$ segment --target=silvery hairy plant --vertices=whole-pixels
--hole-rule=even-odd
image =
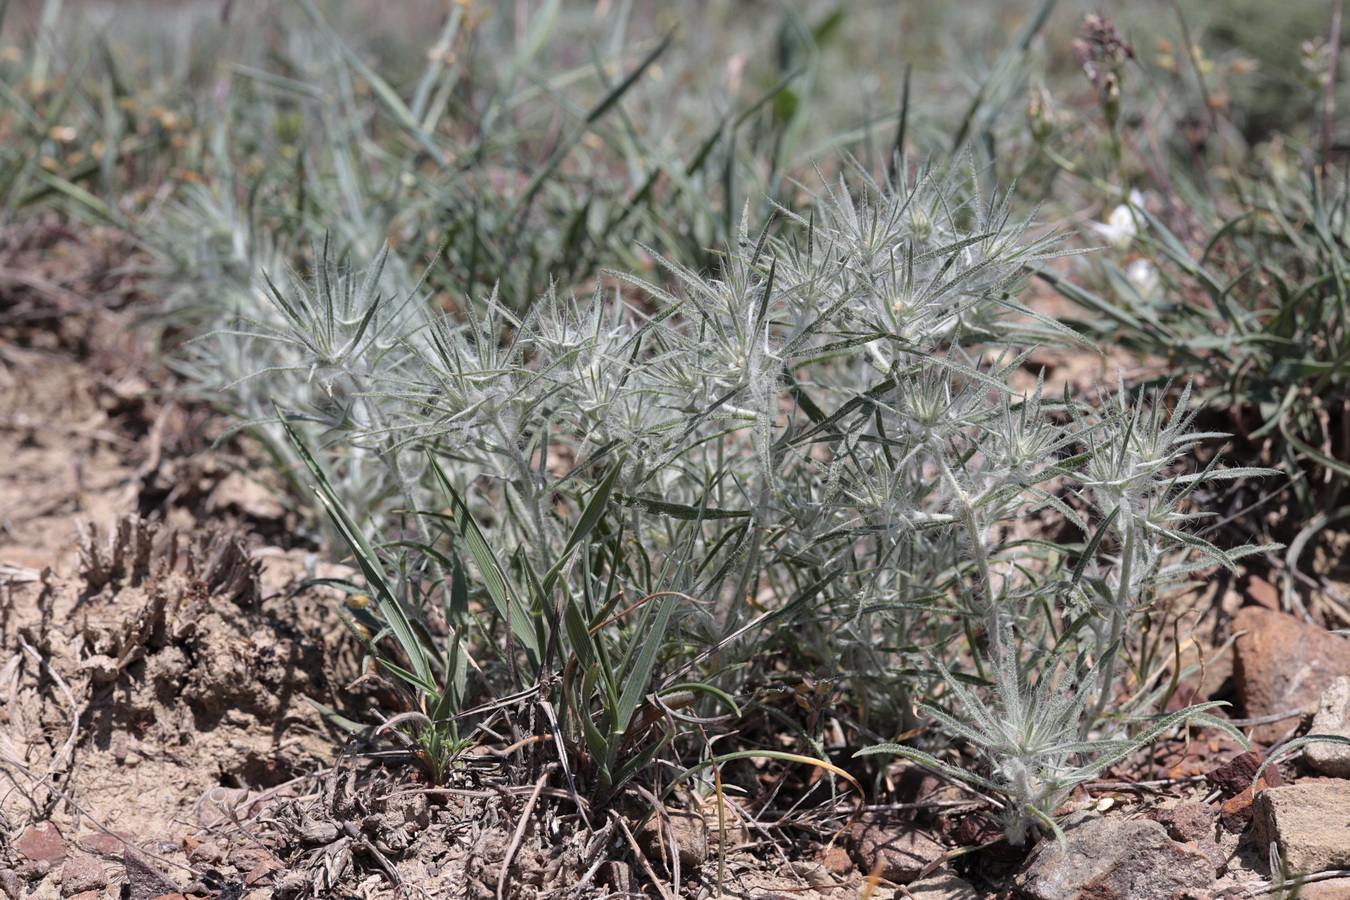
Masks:
[[[1056,654],[1043,662],[1039,678],[1034,679],[1007,654],[996,663],[988,697],[969,689],[939,662],[933,661],[957,707],[956,714],[934,705],[923,705],[920,711],[938,721],[947,735],[964,740],[977,749],[988,770],[986,775],[958,768],[934,755],[912,747],[884,742],[861,752],[901,755],[1003,798],[1004,835],[1012,845],[1021,845],[1041,827],[1051,831],[1063,846],[1065,838],[1052,814],[1067,801],[1074,788],[1086,783],[1157,737],[1184,723],[1203,724],[1222,731],[1246,747],[1246,738],[1229,724],[1206,713],[1222,702],[1202,703],[1157,719],[1139,734],[1126,737],[1082,739],[1077,735],[1093,692],[1083,687],[1100,679],[1097,670],[1114,655],[1106,654],[1089,670],[1082,655],[1072,667]]]
[[[350,510],[343,527],[375,530],[368,551],[386,557],[392,571],[430,572],[458,589],[450,639],[489,659],[472,668],[498,694],[535,677],[602,779],[608,797],[670,738],[642,746],[626,729],[641,698],[690,677],[708,702],[729,702],[747,686],[768,645],[787,645],[828,667],[889,732],[915,726],[915,702],[938,731],[974,746],[988,771],[966,778],[1006,797],[1008,837],[1020,840],[1050,821],[1064,792],[1185,719],[1209,722],[1201,706],[1161,720],[1121,717],[1117,672],[1130,662],[1132,628],[1156,591],[1178,577],[1236,558],[1188,534],[1186,499],[1204,481],[1255,474],[1249,470],[1184,471],[1185,454],[1211,435],[1191,435],[1184,391],[1175,416],[1122,392],[1090,403],[1013,385],[1034,344],[1067,339],[1064,329],[1015,300],[1026,266],[1059,253],[1054,236],[1029,237],[1032,221],[1013,218],[1011,194],[986,204],[972,174],[932,168],[902,172],[897,190],[872,182],[828,184],[809,212],[784,210],[757,231],[747,217],[715,273],[663,259],[660,285],[615,272],[618,286],[579,300],[552,290],[521,314],[489,296],[446,314],[409,292],[383,294],[379,263],[361,280],[319,259],[312,286],[285,294],[268,282],[272,303],[222,336],[284,351],[284,360],[221,389],[285,398],[296,439],[327,446],[314,471],[364,461],[383,467],[415,534],[389,543],[392,512],[366,495],[344,499],[341,479],[326,479],[326,506]],[[1061,516],[1081,534],[1071,543],[1048,542],[1025,524],[1034,515]],[[961,772],[927,750],[884,743],[870,752],[893,752]],[[414,681],[437,698],[470,696],[467,680],[448,692]],[[465,603],[475,590],[485,613],[472,630]],[[415,632],[423,597],[400,613]],[[639,684],[620,683],[633,659],[641,662]]]
[[[1042,827],[1064,839],[1051,816],[1073,790],[1184,721],[1220,729],[1245,745],[1242,735],[1205,711],[1221,704],[1202,703],[1157,720],[1144,719],[1142,730],[1132,734],[1133,721],[1116,715],[1126,699],[1118,695],[1117,675],[1131,627],[1158,591],[1188,574],[1217,565],[1229,567],[1250,548],[1224,552],[1180,528],[1202,514],[1182,511],[1183,500],[1200,484],[1210,480],[1268,474],[1267,470],[1207,468],[1199,472],[1184,471],[1185,454],[1211,435],[1188,432],[1193,413],[1167,414],[1161,403],[1147,404],[1141,394],[1131,405],[1125,392],[1104,398],[1097,408],[1065,400],[1072,426],[1039,429],[1030,414],[1041,402],[1039,389],[1020,404],[1003,406],[998,427],[971,458],[983,460],[974,483],[993,486],[999,501],[987,504],[980,492],[954,487],[974,560],[970,591],[983,599],[985,641],[975,647],[990,672],[985,692],[973,691],[936,658],[930,661],[943,681],[942,705],[931,702],[920,707],[947,735],[966,741],[976,752],[984,774],[962,770],[923,750],[886,743],[862,751],[895,753],[936,768],[1004,798],[1006,838],[1020,844]],[[1078,527],[1086,539],[1074,568],[1036,573],[1013,561],[1028,549],[1015,542],[1000,543],[991,532],[1027,501],[1045,503]],[[1066,481],[1083,502],[1076,509],[1048,490],[1047,479]],[[1063,628],[1048,650],[1039,648],[1037,629],[1058,618]],[[1028,604],[1045,612],[1039,622],[1027,621]],[[1177,405],[1184,410],[1189,391],[1183,391]]]
[[[1235,571],[1235,561],[1244,555],[1267,548],[1248,547],[1223,551],[1187,530],[1188,525],[1212,514],[1186,510],[1185,501],[1201,484],[1274,474],[1272,470],[1251,468],[1219,468],[1217,456],[1200,472],[1186,472],[1185,464],[1191,452],[1207,440],[1226,438],[1225,434],[1190,431],[1196,412],[1187,408],[1192,388],[1187,384],[1175,402],[1176,412],[1169,413],[1164,402],[1165,390],[1149,404],[1142,390],[1131,403],[1125,392],[1103,399],[1092,423],[1079,419],[1085,451],[1076,491],[1100,522],[1095,537],[1103,555],[1088,562],[1092,571],[1084,573],[1085,600],[1100,615],[1096,642],[1099,655],[1122,640],[1132,617],[1147,605],[1150,594],[1194,572],[1217,565]],[[1117,667],[1113,658],[1102,673],[1098,712],[1111,700]],[[1176,549],[1186,548],[1195,552],[1178,560]]]
[[[219,301],[232,305],[233,323],[188,343],[176,366],[196,388],[216,400],[237,421],[231,432],[247,427],[262,439],[269,452],[286,473],[304,469],[284,432],[276,423],[273,401],[285,398],[289,407],[301,411],[326,450],[342,456],[333,473],[353,514],[382,524],[387,521],[386,508],[394,497],[407,506],[426,495],[417,489],[417,475],[404,470],[408,460],[391,455],[387,430],[389,406],[361,393],[377,371],[385,378],[399,378],[409,355],[402,338],[425,323],[425,313],[414,300],[416,283],[386,265],[390,252],[384,249],[359,277],[332,259],[327,245],[308,279],[293,271],[284,289],[260,272],[260,284],[249,289],[222,283]],[[389,302],[390,294],[402,294],[401,302]]]

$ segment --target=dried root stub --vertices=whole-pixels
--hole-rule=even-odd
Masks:
[[[259,564],[250,558],[242,538],[237,533],[215,530],[189,537],[133,515],[121,518],[105,541],[97,525],[80,525],[78,543],[80,574],[90,595],[107,587],[137,586],[156,573],[180,570],[191,579],[202,582],[209,594],[244,607],[256,605],[258,598]]]

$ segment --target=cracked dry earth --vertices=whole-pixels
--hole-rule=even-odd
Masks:
[[[986,802],[915,768],[860,772],[883,792],[858,814],[852,797],[786,814],[754,806],[752,790],[721,806],[687,795],[654,817],[641,797],[619,810],[578,809],[543,752],[481,747],[445,788],[429,789],[387,740],[360,743],[321,714],[320,707],[366,724],[399,712],[396,697],[364,673],[336,613],[337,595],[301,582],[347,574],[302,540],[300,522],[237,445],[213,451],[209,411],[157,390],[170,384],[148,359],[148,333],[131,326],[154,305],[114,263],[130,253],[122,236],[38,221],[0,240],[0,682],[0,892],[11,898],[458,898],[739,897],[760,900],[1025,897],[1043,900],[1271,896],[1270,860],[1318,875],[1301,897],[1350,897],[1350,886],[1325,874],[1350,866],[1349,767],[1335,756],[1317,773],[1296,763],[1251,784],[1257,757],[1197,732],[1074,799],[1064,857],[1052,841],[1020,852],[998,843]],[[1206,597],[1205,640],[1214,647],[1243,630],[1232,652],[1209,659],[1205,683],[1186,686],[1198,698],[1233,688],[1265,746],[1308,724],[1298,713],[1317,711],[1320,731],[1344,722],[1350,682],[1338,702],[1334,680],[1350,671],[1350,643],[1283,611],[1254,576]],[[742,783],[783,781],[784,771],[743,769]]]

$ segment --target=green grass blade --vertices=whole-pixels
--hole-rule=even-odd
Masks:
[[[542,589],[546,595],[551,591],[563,569],[575,549],[582,544],[601,520],[607,511],[614,484],[622,468],[618,463],[614,463],[595,488],[570,535],[559,559],[546,574],[542,583]]]
[[[351,549],[362,572],[373,593],[380,612],[391,628],[400,647],[409,659],[416,681],[423,685],[435,685],[433,674],[424,649],[394,592],[393,586],[376,553],[359,526],[349,515],[328,478],[290,422],[288,417],[274,401],[278,418],[293,446],[316,480],[315,493],[331,520]]]
[[[644,614],[635,632],[623,665],[618,670],[624,674],[626,681],[611,723],[611,730],[616,735],[620,735],[626,731],[634,714],[648,690],[649,684],[666,631],[681,595],[671,592],[664,592],[657,599],[659,605],[653,615]],[[627,664],[633,647],[640,647],[640,651],[631,665]]]
[[[426,455],[433,473],[451,507],[451,513],[458,530],[478,568],[497,613],[509,626],[512,635],[525,651],[533,667],[537,668],[542,661],[542,646],[532,617],[522,603],[519,592],[512,589],[505,578],[504,569],[491,549],[464,501],[433,453],[429,449]]]

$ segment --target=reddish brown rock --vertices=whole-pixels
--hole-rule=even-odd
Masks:
[[[1264,756],[1258,751],[1248,751],[1235,757],[1226,764],[1206,774],[1208,783],[1231,795],[1220,806],[1219,821],[1225,830],[1231,833],[1238,833],[1244,830],[1253,818],[1253,801],[1258,792],[1267,788],[1281,786],[1286,783],[1279,771],[1273,766],[1267,767],[1261,774],[1260,779],[1253,784],[1253,779],[1264,761]]]
[[[108,878],[103,866],[98,860],[88,856],[79,856],[67,860],[62,869],[61,894],[67,897],[88,892],[97,892],[108,884]]]
[[[256,887],[271,880],[273,873],[282,867],[282,863],[274,862],[264,863],[245,874],[243,880],[246,887]]]
[[[22,834],[14,843],[14,848],[25,858],[34,862],[45,862],[51,865],[56,865],[65,859],[67,854],[65,843],[56,824],[50,821],[44,820],[35,823],[27,827]]]
[[[1256,792],[1249,788],[1241,793],[1224,801],[1220,808],[1219,822],[1227,832],[1236,834],[1242,832],[1252,820],[1253,814],[1252,808]]]
[[[844,880],[850,880],[858,874],[852,859],[846,851],[840,847],[832,845],[820,853],[817,860],[827,871]]]
[[[264,850],[253,847],[241,847],[235,849],[228,854],[228,862],[241,871],[249,871],[264,863],[273,859],[272,854]]]
[[[853,858],[861,872],[867,875],[877,874],[883,879],[900,884],[907,884],[915,880],[931,864],[935,863],[945,855],[945,849],[923,830],[903,821],[865,815],[851,829]]]
[[[1281,607],[1280,594],[1279,590],[1267,580],[1258,575],[1249,574],[1245,580],[1245,595],[1264,608],[1274,611],[1280,611]]]
[[[1237,795],[1251,787],[1257,773],[1265,761],[1263,754],[1259,751],[1251,750],[1238,755],[1228,762],[1206,774],[1205,778],[1208,783],[1230,795]],[[1281,786],[1285,783],[1283,777],[1273,765],[1262,771],[1261,780],[1264,786],[1271,787]]]
[[[1185,846],[1193,846],[1209,860],[1217,875],[1226,874],[1229,863],[1228,856],[1218,842],[1212,838],[1205,838],[1195,842],[1186,842]]]
[[[1213,839],[1215,835],[1215,825],[1218,813],[1214,807],[1199,801],[1190,801],[1160,812],[1156,819],[1167,828],[1170,836],[1180,842],[1194,841],[1198,842],[1203,838]]]
[[[78,838],[78,844],[87,851],[103,855],[120,856],[125,845],[132,842],[133,837],[125,833],[110,833],[101,831],[91,833]]]
[[[129,844],[124,847],[123,855],[126,887],[122,896],[135,900],[149,900],[179,891],[179,887],[151,864],[147,856],[135,846]]]
[[[24,892],[23,881],[13,869],[0,869],[0,888],[9,900],[21,900]]]
[[[226,850],[219,842],[209,841],[200,844],[190,850],[188,854],[189,862],[199,865],[212,866],[217,865],[226,857]]]
[[[1233,619],[1234,632],[1246,632],[1236,640],[1234,677],[1239,701],[1250,719],[1298,710],[1318,701],[1322,694],[1338,677],[1350,673],[1350,641],[1285,614],[1260,607],[1244,607]],[[1267,744],[1280,738],[1294,724],[1287,721],[1256,726],[1252,735],[1254,740]]]

